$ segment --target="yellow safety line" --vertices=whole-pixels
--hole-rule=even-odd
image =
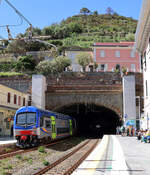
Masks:
[[[109,136],[107,135],[105,135],[100,143],[100,144],[97,145],[97,146],[91,154],[86,158],[85,162],[83,162],[73,174],[78,175],[78,174],[81,175],[81,174],[83,175],[87,174],[85,175],[94,175],[95,172],[97,167],[98,167],[99,162],[101,161],[99,160],[102,160],[103,155],[105,152],[108,144]],[[84,171],[82,174],[82,169],[83,169],[85,170]],[[86,165],[85,168],[85,169],[84,168],[84,164]],[[92,166],[94,165],[94,167]],[[83,166],[83,168],[81,167]],[[94,161],[94,164],[93,163]]]
[[[106,150],[108,143],[108,137],[109,139],[108,135],[105,135],[102,140],[100,144],[98,146],[99,148],[95,149],[99,151],[98,152],[94,157],[95,160],[102,160],[102,157]],[[88,171],[91,173],[88,175],[94,175],[95,172],[97,167],[98,167],[99,162],[95,162],[95,168],[93,168],[93,170]]]

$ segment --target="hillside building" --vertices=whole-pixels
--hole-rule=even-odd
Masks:
[[[127,72],[141,72],[140,65],[140,58],[138,52],[133,52],[133,50],[134,42],[122,42],[118,43],[95,43],[94,46],[94,60],[98,65],[97,71],[104,71],[114,72],[116,68],[117,69],[120,69],[121,72],[122,68],[123,67],[125,68]]]
[[[17,109],[22,106],[25,106],[28,99],[28,97],[26,93],[23,93],[14,89],[8,87],[0,84],[0,136],[9,136],[13,134],[13,123],[14,115]]]
[[[70,58],[72,63],[71,67],[71,71],[76,72],[81,72],[83,71],[81,66],[76,62],[76,56],[81,53],[87,53],[91,55],[93,59],[93,53],[92,49],[81,49],[83,50],[79,49],[69,49],[65,51],[65,55]],[[90,65],[86,67],[86,71],[89,72],[91,71],[92,73],[93,69],[93,64],[91,63]]]
[[[143,79],[144,91],[144,115],[142,119],[141,117],[141,128],[146,129],[150,129],[150,1],[148,0],[143,0],[142,6],[136,32],[135,39],[135,47],[138,51],[140,53],[141,61],[142,62],[141,66],[143,70],[143,74],[144,80]]]

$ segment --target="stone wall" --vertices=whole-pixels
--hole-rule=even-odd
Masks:
[[[10,77],[0,77],[0,84],[2,84],[9,87],[20,91],[26,93],[30,91],[32,83],[32,78],[28,76],[12,76]]]

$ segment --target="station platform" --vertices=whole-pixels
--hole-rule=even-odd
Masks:
[[[15,144],[17,141],[12,137],[0,137],[0,146],[12,144]]]
[[[72,174],[73,175],[149,175],[150,173],[150,143],[142,143],[134,137],[130,137],[126,136],[125,137],[118,135],[105,135],[102,140],[96,147],[94,150],[86,159]]]

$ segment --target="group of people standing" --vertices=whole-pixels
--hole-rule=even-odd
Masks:
[[[119,125],[116,129],[116,133],[117,135],[128,136],[135,136],[136,134],[136,130],[133,126],[129,126],[127,127],[123,126],[119,127]]]
[[[150,143],[150,129],[146,130],[139,130],[135,131],[137,130],[132,126],[124,127],[126,126],[120,126],[122,127],[117,126],[116,130],[116,134],[118,135],[127,136],[137,136],[137,139],[141,141],[142,142],[146,143]]]

